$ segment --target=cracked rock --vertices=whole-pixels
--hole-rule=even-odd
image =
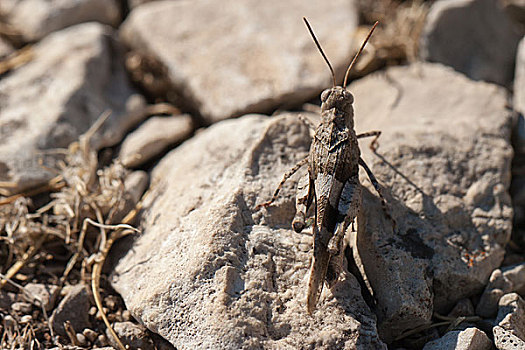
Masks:
[[[145,58],[155,58],[170,86],[165,93],[172,103],[182,103],[202,116],[209,123],[254,112],[267,113],[277,108],[300,104],[313,97],[330,84],[329,72],[301,19],[304,15],[308,17],[340,80],[351,59],[353,34],[357,24],[357,11],[353,0],[336,0],[328,2],[321,2],[314,0],[268,1],[248,0],[240,2],[233,0],[216,1],[212,0],[190,1],[157,1],[141,5],[134,9],[121,27],[121,36],[126,44]]]
[[[482,82],[475,82],[443,65],[427,63],[405,67],[393,67],[387,70],[388,80],[383,73],[370,75],[350,85],[349,89],[355,96],[356,127],[358,132],[378,129],[382,130],[378,155],[373,155],[367,147],[361,147],[363,156],[385,188],[387,202],[398,225],[394,233],[392,223],[385,218],[375,191],[364,191],[362,209],[359,216],[354,255],[365,273],[378,301],[379,327],[383,339],[388,342],[404,331],[430,322],[432,312],[447,313],[458,300],[481,292],[493,270],[500,266],[505,253],[504,248],[510,237],[512,212],[508,192],[512,151],[510,140],[511,113],[506,109],[506,91],[498,86]],[[371,189],[369,181],[362,177],[362,182]]]
[[[283,189],[274,207],[256,210],[256,205],[270,198],[283,173],[305,156],[310,144],[310,132],[295,113],[271,118],[259,115],[250,115],[216,124],[198,134],[165,156],[153,171],[151,187],[143,206],[145,213],[141,220],[142,234],[117,265],[112,276],[112,284],[122,296],[128,308],[140,322],[169,341],[178,349],[212,348],[233,349],[317,348],[322,349],[387,349],[377,335],[375,318],[362,298],[359,283],[346,271],[334,289],[325,288],[317,309],[311,317],[306,311],[305,295],[309,265],[312,254],[312,238],[308,231],[298,234],[293,231],[290,224],[294,214],[294,185],[298,177],[293,177]]]

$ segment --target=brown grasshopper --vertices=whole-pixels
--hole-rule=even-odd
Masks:
[[[333,87],[323,91],[321,95],[321,122],[316,128],[308,156],[302,160],[286,173],[269,201],[258,206],[269,206],[277,197],[280,190],[288,178],[304,165],[308,163],[308,172],[299,180],[296,199],[296,212],[293,222],[293,229],[299,233],[305,226],[306,214],[313,201],[315,208],[315,216],[313,226],[314,250],[309,279],[307,297],[307,312],[312,313],[319,299],[325,279],[329,288],[333,287],[337,281],[343,265],[343,239],[346,231],[357,215],[361,204],[361,186],[359,180],[359,164],[363,167],[381,199],[386,214],[391,218],[386,209],[386,204],[379,185],[375,177],[360,155],[358,138],[375,136],[370,146],[375,151],[380,131],[373,131],[356,135],[354,128],[353,96],[346,88],[349,73],[378,23],[376,22],[347,69],[342,87],[337,85],[334,70],[322,49],[307,19],[302,17],[315,43],[331,72],[333,80]]]

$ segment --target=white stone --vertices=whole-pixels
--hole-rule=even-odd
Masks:
[[[500,0],[448,0],[434,2],[428,14],[421,38],[420,55],[425,60],[446,64],[476,80],[484,80],[507,86],[512,85],[512,79],[517,45],[521,35],[509,16],[505,13]]]
[[[459,300],[482,291],[492,271],[500,265],[504,255],[504,247],[510,238],[512,210],[507,192],[510,180],[510,164],[512,157],[510,142],[511,113],[506,107],[506,93],[504,89],[492,84],[472,81],[440,64],[422,64],[405,67],[393,67],[387,70],[388,80],[383,73],[373,74],[351,84],[349,88],[355,97],[356,129],[360,132],[377,129],[382,130],[378,155],[373,155],[367,147],[361,147],[363,157],[383,185],[387,201],[397,222],[396,232],[392,233],[392,224],[385,218],[375,191],[364,191],[364,202],[358,221],[358,230],[355,254],[360,259],[379,304],[379,327],[383,339],[389,341],[404,331],[429,322],[433,311],[445,313]],[[362,175],[363,182],[370,189],[370,182]]]
[[[15,30],[21,34],[24,40],[29,42],[36,41],[44,37],[50,33],[73,25],[91,21],[95,21],[116,26],[120,20],[120,11],[118,1],[114,0],[1,0],[4,4],[0,4],[0,12],[11,26]]]
[[[492,343],[486,334],[477,328],[472,327],[461,331],[449,331],[442,337],[426,344],[423,348],[423,350],[492,350]]]
[[[43,183],[55,175],[41,166],[39,158],[43,159],[43,165],[55,169],[60,153],[47,150],[66,147],[84,132],[106,111],[111,110],[111,115],[92,139],[92,146],[96,149],[113,145],[120,141],[127,130],[140,121],[126,110],[126,102],[135,92],[130,85],[122,64],[118,46],[112,37],[114,31],[109,27],[94,23],[86,23],[54,33],[34,46],[34,58],[26,64],[11,72],[0,80],[0,181],[13,182],[12,192],[17,192]]]
[[[502,297],[499,302],[499,311],[496,321],[497,325],[493,329],[494,339],[497,350],[510,350],[525,349],[525,302],[517,293],[510,293]]]
[[[178,115],[170,117],[151,117],[146,121],[136,130],[128,135],[123,142],[119,153],[119,157],[123,163],[124,166],[133,168],[141,165],[147,162],[167,149],[171,145],[182,142],[190,136],[193,130],[193,123],[190,115]]]
[[[331,292],[326,287],[316,312],[311,316],[306,312],[305,297],[312,242],[311,235],[306,232],[299,234],[290,229],[294,210],[293,186],[296,181],[295,177],[285,186],[276,205],[265,210],[254,210],[256,205],[269,198],[285,171],[305,155],[311,142],[309,132],[296,113],[275,117],[253,115],[219,123],[201,132],[165,156],[153,172],[151,189],[144,203],[144,216],[141,223],[143,233],[117,265],[112,277],[112,284],[122,296],[128,308],[141,323],[170,341],[178,349],[303,348],[387,349],[377,336],[374,317],[362,299],[359,285],[354,277],[346,273],[344,279]]]
[[[337,0],[326,2],[314,0],[265,1],[253,0],[240,1],[234,0],[197,0],[193,1],[156,1],[142,5],[134,9],[121,27],[123,41],[139,54],[155,57],[166,70],[172,89],[166,94],[173,97],[174,103],[181,101],[200,114],[208,123],[252,112],[266,113],[284,105],[297,105],[313,97],[332,84],[329,71],[311,38],[302,20],[303,15],[308,17],[341,82],[344,72],[352,57],[352,37],[357,24],[357,12],[353,0]]]

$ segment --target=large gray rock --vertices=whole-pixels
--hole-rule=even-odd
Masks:
[[[504,10],[499,0],[449,0],[445,1],[436,1],[429,11],[421,39],[420,55],[425,60],[446,64],[476,80],[484,80],[507,86],[511,85],[513,73],[516,49],[518,42],[521,37],[519,31]]]
[[[34,59],[0,80],[0,180],[14,183],[11,190],[15,192],[41,184],[51,178],[55,174],[46,170],[39,164],[38,159],[43,158],[44,165],[54,168],[58,156],[57,152],[46,153],[46,150],[67,146],[90,127],[106,110],[111,110],[112,114],[92,140],[92,146],[96,149],[112,145],[120,141],[127,130],[138,122],[126,111],[126,102],[134,92],[129,83],[122,65],[118,47],[112,38],[113,30],[109,27],[94,23],[88,23],[72,27],[50,35],[34,47]]]
[[[114,0],[77,0],[73,1],[69,0],[2,0],[2,4],[0,4],[0,12],[10,25],[18,32],[22,35],[23,40],[30,42],[38,40],[44,37],[50,33],[73,25],[91,21],[95,21],[116,26],[120,20],[120,10],[118,1]]]
[[[307,16],[340,79],[351,58],[352,36],[357,24],[357,13],[353,0],[340,0],[321,2],[315,0],[269,1],[249,0],[240,2],[235,0],[198,0],[194,1],[157,1],[142,5],[133,10],[121,28],[122,38],[131,48],[148,57],[154,57],[165,70],[171,88],[166,93],[174,103],[182,103],[201,114],[208,123],[251,112],[266,113],[280,106],[297,104],[312,97],[331,84],[329,71],[308,33],[300,17]]]
[[[493,329],[494,339],[497,349],[502,350],[510,350],[525,349],[525,302],[517,293],[510,293],[500,299],[498,315],[496,321],[497,325]]]
[[[477,328],[472,327],[461,331],[449,331],[442,337],[428,343],[424,346],[423,350],[492,350],[492,343],[486,334]]]
[[[380,202],[374,192],[364,191],[364,200],[358,220],[358,231],[354,254],[364,270],[378,301],[379,326],[383,339],[389,341],[405,330],[430,322],[433,309],[444,315],[460,299],[481,292],[491,273],[503,260],[504,248],[510,237],[512,212],[509,196],[506,191],[509,185],[512,150],[510,143],[511,114],[506,107],[506,91],[498,86],[482,82],[474,82],[442,65],[428,63],[406,67],[394,67],[387,70],[388,78],[382,73],[373,74],[353,83],[349,88],[355,97],[356,128],[360,131],[382,129],[378,156],[373,155],[367,147],[361,147],[365,159],[386,189],[385,194],[398,228],[393,232],[391,221],[378,219],[383,216]],[[371,188],[369,181],[362,179],[364,184]]]
[[[305,297],[309,264],[312,254],[312,237],[308,232],[296,233],[290,228],[294,212],[294,191],[295,177],[285,186],[277,203],[268,209],[255,210],[256,205],[268,199],[285,171],[306,155],[310,142],[309,131],[296,114],[270,118],[254,115],[219,123],[198,134],[164,157],[152,173],[152,185],[144,203],[145,214],[141,225],[143,233],[117,265],[112,277],[112,284],[122,296],[128,308],[141,323],[168,340],[179,349],[241,349],[309,348],[330,349],[387,349],[377,336],[374,317],[363,300],[358,282],[350,273],[344,273],[342,280],[332,291],[325,289],[317,310],[311,316],[306,313]]]

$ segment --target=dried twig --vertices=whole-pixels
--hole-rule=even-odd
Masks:
[[[34,58],[34,51],[32,46],[27,46],[17,51],[0,62],[0,75],[17,68],[25,64],[30,61]]]
[[[126,223],[133,221],[137,213],[140,209],[140,204],[138,204],[136,209],[129,213],[123,220],[124,223],[119,225],[103,225],[97,224],[96,226],[108,228],[117,228],[118,230],[113,233],[97,255],[92,272],[92,290],[96,305],[109,331],[121,350],[126,350],[125,346],[122,343],[113,329],[103,309],[102,300],[100,294],[100,278],[102,269],[107,256],[114,242],[134,231],[137,232],[139,231]]]

